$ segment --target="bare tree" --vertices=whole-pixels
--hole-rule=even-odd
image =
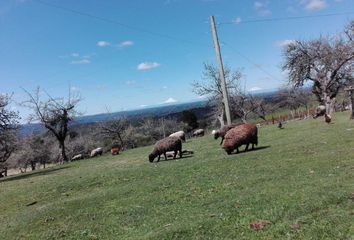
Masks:
[[[200,96],[207,96],[209,101],[210,102],[216,104],[216,108],[215,112],[217,113],[218,119],[221,125],[224,125],[224,104],[222,100],[222,90],[220,78],[219,71],[213,64],[204,63],[204,70],[202,73],[202,80],[196,81],[192,83],[193,92]],[[226,85],[229,95],[233,95],[233,93],[238,92],[239,84],[238,80],[241,80],[242,74],[240,70],[231,70],[229,66],[225,66],[224,70]]]
[[[123,136],[124,131],[128,128],[129,124],[128,118],[124,117],[117,117],[119,118],[114,118],[110,120],[102,122],[99,125],[100,132],[104,137],[108,137],[114,141],[119,141],[121,146],[121,147],[125,147],[125,143],[123,139],[124,135]]]
[[[63,98],[55,99],[48,94],[46,100],[42,100],[40,94],[40,89],[39,86],[33,94],[25,90],[29,98],[28,100],[23,103],[23,105],[29,108],[33,111],[29,118],[30,121],[38,121],[43,124],[46,129],[54,135],[59,144],[59,147],[61,151],[61,155],[62,161],[67,162],[68,158],[66,154],[65,141],[69,132],[69,123],[79,114],[75,108],[81,99],[77,94],[73,96],[69,91],[69,96],[67,100]]]
[[[8,106],[12,96],[4,94],[0,94],[0,176],[2,176],[2,169],[5,169],[5,177],[7,174],[7,168],[5,164],[7,160],[11,155],[15,149],[16,136],[16,132],[18,128],[18,121],[19,117],[17,112],[9,109]]]
[[[282,69],[288,71],[289,78],[289,82],[296,87],[303,86],[306,82],[310,81],[313,83],[312,90],[320,103],[326,106],[327,113],[331,112],[334,106],[335,99],[338,92],[347,83],[353,80],[354,62],[353,31],[353,21],[346,29],[343,34],[337,35],[333,37],[322,37],[318,39],[310,41],[296,41],[288,45],[284,51],[285,60]]]

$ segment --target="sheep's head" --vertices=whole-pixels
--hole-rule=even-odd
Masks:
[[[149,155],[149,161],[152,163],[156,156],[157,155],[152,153],[150,154]]]
[[[213,130],[212,134],[214,135],[214,139],[218,139],[220,136],[219,131],[217,131]]]

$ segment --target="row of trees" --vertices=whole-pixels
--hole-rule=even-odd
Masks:
[[[336,103],[336,98],[347,86],[353,86],[354,82],[354,20],[345,27],[344,31],[331,37],[321,37],[318,39],[307,41],[299,40],[291,43],[285,47],[283,52],[284,58],[282,69],[288,73],[288,88],[281,91],[291,108],[297,108],[301,106],[308,107],[307,105],[310,100],[307,92],[302,89],[307,82],[312,82],[312,92],[320,105],[324,105],[328,114],[334,110]],[[226,66],[225,73],[226,86],[228,90],[232,117],[235,119],[239,118],[246,122],[249,117],[258,117],[264,119],[267,114],[271,114],[279,108],[279,105],[270,105],[260,97],[257,97],[244,91],[240,86],[240,81],[243,73],[239,70],[232,70]],[[209,101],[215,103],[215,113],[221,125],[224,125],[224,107],[222,99],[222,89],[221,89],[219,72],[217,68],[210,64],[204,64],[204,70],[202,74],[202,80],[195,81],[192,85],[194,92],[201,96],[207,96]],[[354,102],[353,105],[353,112],[352,116],[354,117]]]

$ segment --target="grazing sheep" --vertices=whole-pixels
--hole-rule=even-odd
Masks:
[[[100,147],[98,148],[97,148],[91,151],[90,156],[90,157],[94,157],[100,155],[100,157],[103,153],[103,149]]]
[[[231,154],[234,149],[236,149],[238,154],[239,150],[238,147],[242,146],[242,145],[246,144],[245,152],[246,150],[247,152],[250,142],[252,145],[252,149],[254,149],[254,145],[258,145],[258,141],[257,128],[255,124],[247,123],[235,127],[229,130],[226,134],[224,143],[222,147],[227,153],[227,154]]]
[[[332,118],[331,117],[329,114],[325,113],[325,122],[329,124],[330,123]]]
[[[72,161],[80,160],[84,158],[83,155],[84,154],[78,154],[74,156],[73,156],[71,160]]]
[[[156,142],[152,151],[149,155],[149,161],[152,162],[153,162],[156,157],[158,157],[157,163],[158,161],[159,163],[161,154],[164,154],[165,160],[167,159],[166,152],[170,151],[174,151],[174,155],[173,157],[175,160],[178,150],[180,158],[182,158],[182,142],[180,138],[176,137],[167,137],[163,139]]]
[[[184,143],[186,141],[185,132],[183,131],[180,131],[173,133],[168,136],[172,137],[176,137],[180,138]]]
[[[316,114],[312,117],[316,119],[317,117],[322,116],[326,113],[326,107],[324,105],[320,105],[316,108],[315,113]]]
[[[198,129],[194,131],[192,136],[195,137],[199,137],[204,136],[204,129]]]
[[[228,131],[233,128],[240,125],[245,124],[243,123],[233,123],[235,124],[226,125],[222,127],[218,130],[213,130],[212,135],[213,133],[214,137],[215,140],[219,138],[220,136],[221,138],[220,146],[223,143],[224,139],[225,136]]]

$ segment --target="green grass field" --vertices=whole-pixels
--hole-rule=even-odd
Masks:
[[[147,156],[152,146],[127,151],[117,156],[109,155],[10,177],[0,180],[0,239],[331,239],[354,239],[354,166],[354,121],[349,120],[349,113],[340,113],[333,116],[333,124],[325,124],[323,119],[298,121],[285,124],[285,129],[279,130],[276,125],[259,128],[259,144],[257,150],[228,156],[211,136],[189,140],[182,146],[195,151],[193,156],[176,160],[162,161],[158,163],[149,164]],[[263,229],[257,231],[250,228],[250,223],[258,220],[266,220],[272,222]]]

